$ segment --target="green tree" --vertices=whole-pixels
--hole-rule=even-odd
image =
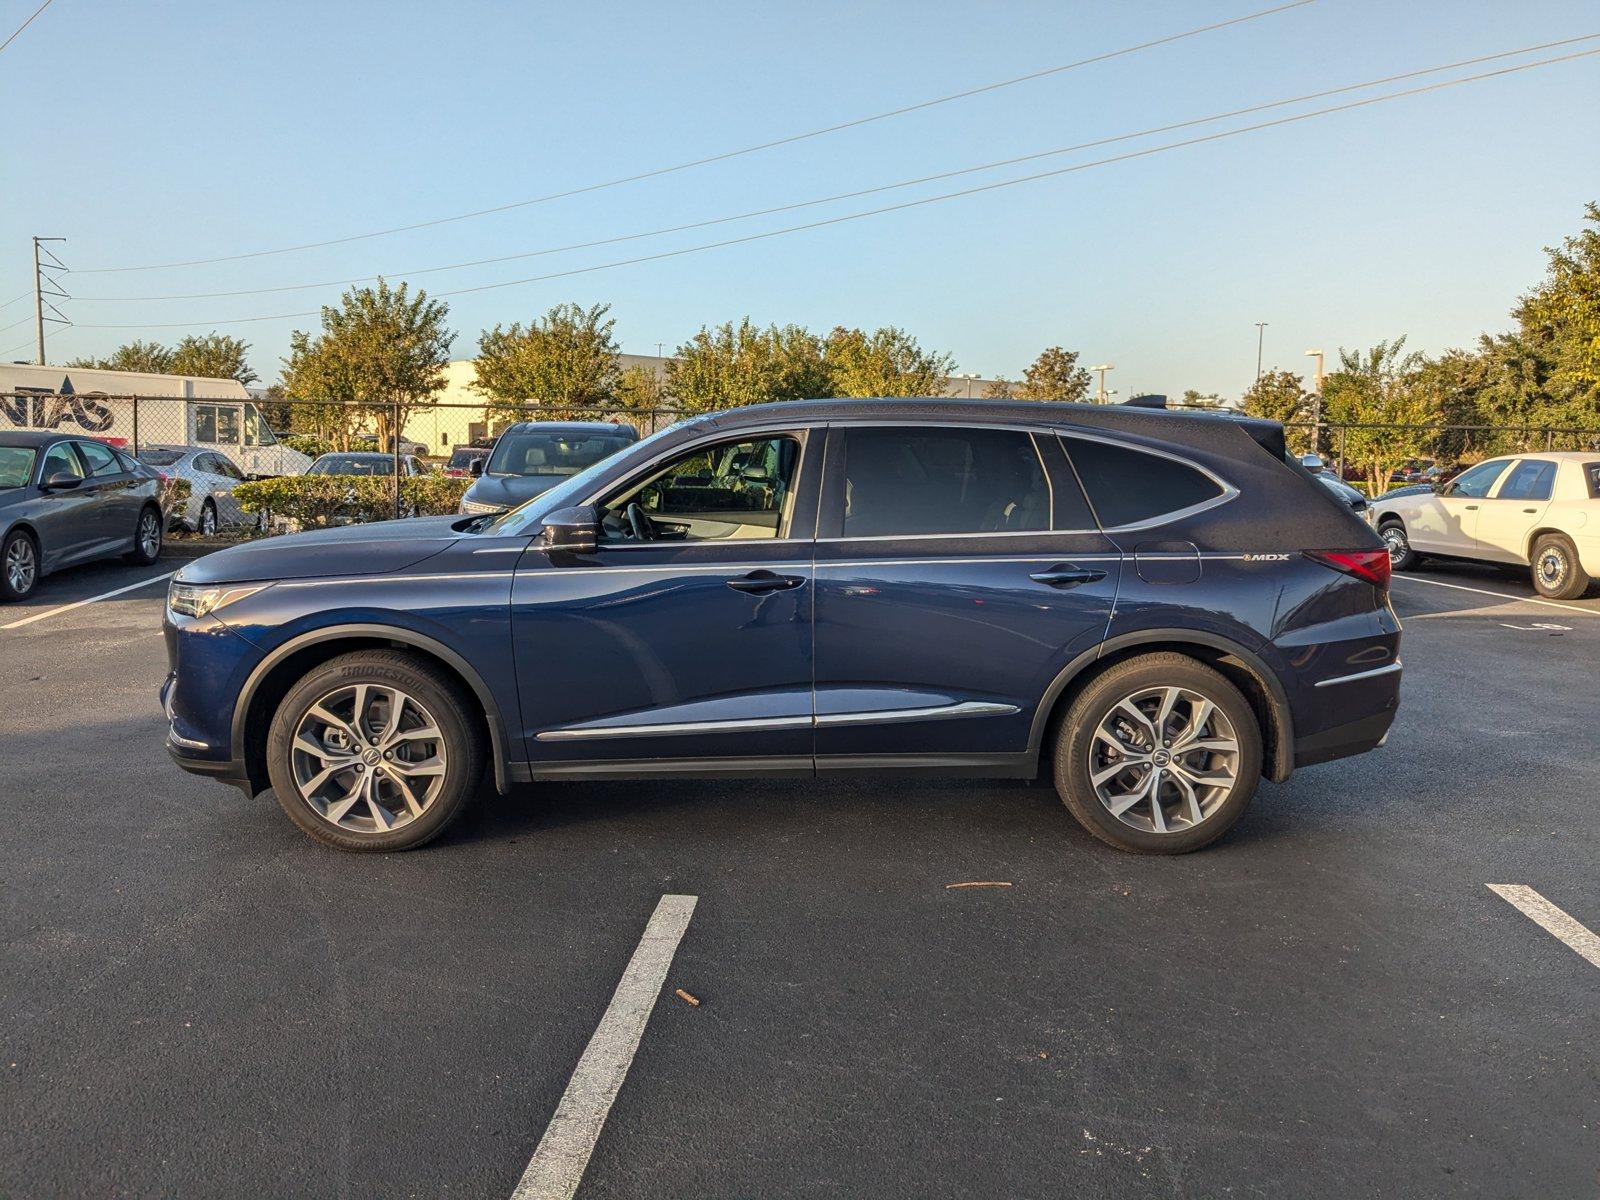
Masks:
[[[1201,393],[1196,389],[1185,389],[1179,406],[1184,408],[1217,411],[1226,407],[1225,403],[1218,393]]]
[[[250,345],[239,338],[213,332],[207,335],[192,335],[184,337],[172,352],[170,368],[174,374],[202,377],[234,379],[247,386],[260,378],[245,360]]]
[[[1591,202],[1584,207],[1587,227],[1565,239],[1560,247],[1546,247],[1547,271],[1545,279],[1520,299],[1512,314],[1519,326],[1518,337],[1537,370],[1541,395],[1538,415],[1548,423],[1591,428],[1600,427],[1600,204]]]
[[[454,335],[444,326],[449,307],[418,289],[413,296],[404,282],[394,288],[381,278],[376,286],[345,291],[340,305],[321,308],[321,334],[314,336],[299,330],[292,332],[290,357],[284,361],[284,390],[294,404],[295,428],[300,432],[314,432],[347,449],[359,424],[370,422],[376,429],[380,447],[389,447],[414,407],[426,402],[440,390]],[[309,401],[337,401],[349,407],[334,408]]]
[[[68,362],[66,367],[161,374],[172,373],[174,351],[156,342],[136,341],[118,347],[108,358],[78,358]]]
[[[956,360],[948,354],[923,350],[912,335],[896,327],[883,327],[868,335],[863,330],[835,327],[823,347],[834,394],[851,397],[930,397],[945,395]]]
[[[645,411],[671,408],[672,400],[663,377],[653,368],[636,364],[622,371],[615,388],[615,401],[618,407],[631,411]]]
[[[692,414],[757,403],[836,395],[820,338],[799,326],[758,328],[746,316],[737,326],[731,322],[712,328],[704,328],[676,350],[673,359],[667,363],[667,386],[681,411]]]
[[[983,391],[983,398],[999,400],[1013,399],[1017,385],[1004,376],[1000,376],[988,383]]]
[[[1280,422],[1289,427],[1286,432],[1289,447],[1297,454],[1307,453],[1315,443],[1309,426],[1314,418],[1314,395],[1306,390],[1303,377],[1285,370],[1274,370],[1262,374],[1243,394],[1240,407],[1246,415]]]
[[[606,407],[614,403],[619,374],[619,349],[614,336],[615,320],[609,317],[609,305],[597,304],[587,309],[574,303],[551,307],[543,318],[531,321],[525,329],[519,322],[505,328],[498,324],[481,335],[475,367],[475,389],[489,399],[485,417],[490,422],[519,419],[531,405],[552,416],[572,417],[582,409]]]
[[[1089,371],[1078,365],[1079,353],[1056,346],[1045,349],[1024,372],[1024,379],[1016,394],[1021,400],[1083,402],[1089,398],[1092,378]]]
[[[1323,379],[1323,408],[1325,420],[1348,426],[1342,431],[1344,459],[1362,469],[1372,495],[1381,490],[1392,472],[1411,458],[1428,455],[1435,439],[1431,427],[1439,417],[1437,399],[1420,380],[1421,354],[1404,352],[1405,336],[1382,342],[1367,351],[1339,350],[1340,368]]]

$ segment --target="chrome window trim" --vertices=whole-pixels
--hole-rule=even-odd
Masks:
[[[821,728],[900,723],[994,715],[1011,715],[1020,711],[1019,706],[998,702],[968,701],[944,705],[845,713],[782,717],[591,727],[564,727],[538,733],[535,740],[549,742],[639,736],[665,736],[704,733],[786,729]]]
[[[1134,532],[1165,525],[1209,510],[1231,501],[1240,495],[1240,491],[1225,479],[1203,465],[1174,452],[1129,442],[1123,439],[1096,433],[1084,432],[1077,429],[1065,430],[1057,428],[1056,433],[1059,438],[1077,438],[1109,445],[1132,452],[1148,454],[1173,461],[1200,473],[1222,489],[1221,494],[1209,500],[1165,513],[1142,521],[1113,526],[1101,526],[1101,533]],[[1093,512],[1093,500],[1085,489],[1085,497]],[[1063,447],[1069,461],[1073,461],[1070,448]],[[1077,471],[1076,462],[1072,468]]]
[[[1383,666],[1346,675],[1334,677],[1318,681],[1314,684],[1315,688],[1320,688],[1377,677],[1402,670],[1402,663],[1398,660]]]

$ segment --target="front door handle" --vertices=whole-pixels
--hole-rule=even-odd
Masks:
[[[796,588],[805,582],[805,576],[781,575],[765,569],[760,569],[738,578],[727,580],[727,586],[739,591],[754,594],[763,594]]]
[[[1479,506],[1475,504],[1471,505],[1466,505],[1465,508],[1466,511],[1476,511]]]
[[[1097,582],[1106,578],[1107,572],[1103,570],[1076,567],[1069,564],[1064,564],[1039,572],[1031,573],[1029,577],[1034,581],[1054,587],[1062,588],[1073,587],[1087,583]]]

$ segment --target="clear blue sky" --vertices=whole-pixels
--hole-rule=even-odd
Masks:
[[[4,199],[0,206],[0,303],[30,288],[29,234],[66,235],[65,261],[82,268],[208,257],[340,236],[527,198],[882,111],[1265,8],[1271,0],[1118,3],[816,2],[804,5],[692,4],[377,3],[58,0],[0,56]],[[484,326],[534,317],[556,302],[611,302],[624,350],[649,354],[723,319],[904,327],[972,372],[1016,376],[1042,347],[1056,343],[1118,366],[1111,384],[1128,391],[1240,391],[1255,373],[1256,321],[1268,321],[1265,362],[1304,370],[1306,347],[1362,346],[1403,332],[1430,353],[1506,326],[1509,306],[1543,271],[1542,247],[1577,229],[1584,202],[1600,198],[1600,57],[972,197],[757,243],[451,299],[457,357],[469,357]],[[1107,63],[674,176],[422,231],[241,263],[70,279],[80,298],[217,291],[386,273],[645,230],[954,169],[1600,29],[1594,0],[1319,0],[1309,6]],[[76,298],[67,309],[79,325],[180,322],[244,335],[263,379],[272,380],[297,319],[230,326],[229,318],[315,309],[339,288],[261,296],[113,304]],[[1115,153],[1123,146],[871,199],[624,245],[418,278],[432,292],[510,279],[716,240]],[[51,340],[52,360],[104,352],[136,336],[176,340],[185,329],[71,330]],[[38,0],[0,0],[0,38],[21,22]],[[32,339],[23,325],[0,336],[4,353]],[[28,315],[22,302],[0,311],[0,327]]]

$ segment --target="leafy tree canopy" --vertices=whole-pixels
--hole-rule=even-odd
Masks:
[[[614,336],[615,320],[609,317],[610,305],[598,304],[587,309],[577,304],[557,305],[525,328],[518,322],[504,329],[499,324],[481,335],[479,353],[475,363],[475,389],[490,399],[487,418],[516,419],[522,408],[532,405],[556,411],[540,413],[549,416],[573,416],[581,409],[603,407],[615,403],[619,375],[619,347]]]
[[[826,366],[831,377],[833,394],[851,397],[928,397],[945,395],[955,360],[948,354],[923,350],[913,336],[897,327],[883,327],[868,335],[863,330],[836,327],[829,336],[824,349]]]
[[[1021,386],[1016,391],[1017,397],[1025,400],[1082,402],[1089,398],[1091,387],[1091,376],[1089,371],[1078,365],[1079,353],[1054,346],[1043,351],[1025,371]]]
[[[825,360],[822,339],[796,325],[760,329],[746,317],[737,326],[731,322],[702,330],[676,350],[674,359],[667,364],[668,388],[682,411],[692,414],[757,403],[835,395],[831,375]]]
[[[245,360],[250,345],[238,338],[213,332],[207,335],[190,335],[182,339],[175,348],[152,342],[135,341],[119,347],[111,356],[104,358],[77,358],[66,363],[70,367],[216,378],[231,378],[247,385],[258,381],[258,376]]]

